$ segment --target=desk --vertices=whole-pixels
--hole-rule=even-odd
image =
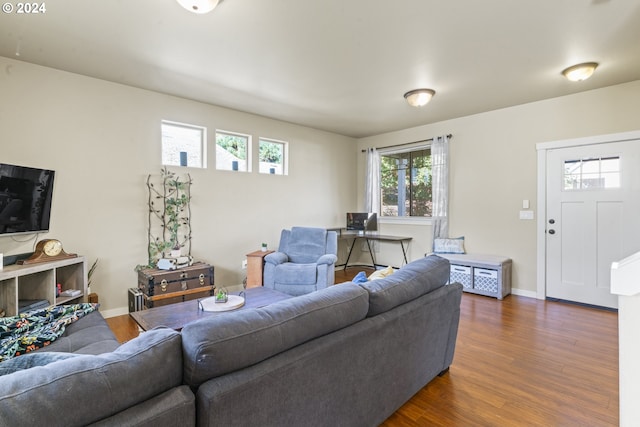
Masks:
[[[349,260],[356,242],[359,239],[365,239],[372,261],[372,267],[376,269],[376,261],[370,242],[373,241],[399,243],[403,253],[404,263],[407,264],[408,262],[405,244],[411,241],[413,237],[370,234],[361,234],[346,232],[341,232],[338,237],[339,240],[352,240],[351,245],[344,266],[345,271],[348,266]]]

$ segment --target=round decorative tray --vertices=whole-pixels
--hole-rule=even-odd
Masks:
[[[228,295],[228,300],[224,303],[216,303],[215,301],[216,297],[214,296],[206,298],[199,300],[199,305],[203,311],[215,312],[228,311],[236,309],[242,307],[245,303],[244,297],[235,295]]]

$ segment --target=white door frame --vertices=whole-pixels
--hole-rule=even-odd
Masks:
[[[640,139],[640,131],[632,131],[622,133],[610,134],[579,138],[536,143],[537,157],[537,281],[537,290],[536,295],[537,299],[546,299],[546,202],[547,198],[546,191],[547,164],[547,150],[562,148],[573,147],[615,142],[621,142]]]

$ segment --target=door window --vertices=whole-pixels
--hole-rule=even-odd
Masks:
[[[603,189],[620,188],[620,156],[612,157],[590,158],[564,161],[564,190],[568,191],[598,189]]]

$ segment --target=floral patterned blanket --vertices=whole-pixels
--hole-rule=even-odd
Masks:
[[[99,304],[87,303],[53,306],[45,308],[29,311],[16,316],[0,318],[0,362],[13,358],[28,352],[33,351],[48,345],[62,335],[68,325],[97,309]]]

